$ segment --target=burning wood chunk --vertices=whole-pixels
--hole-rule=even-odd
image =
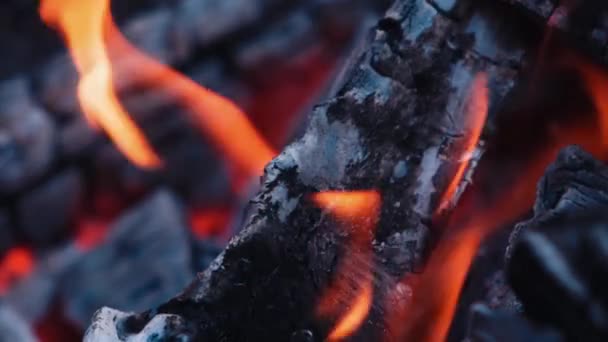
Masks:
[[[62,280],[61,292],[66,311],[71,319],[84,325],[98,308],[104,305],[109,305],[128,310],[142,310],[159,304],[166,298],[177,292],[193,278],[192,264],[188,233],[182,209],[173,195],[166,191],[159,191],[140,205],[130,210],[116,222],[100,245],[76,261],[65,273]],[[97,271],[91,273],[92,268]]]
[[[527,315],[539,322],[551,325],[569,339],[582,339],[588,341],[602,341],[608,338],[608,312],[606,290],[608,271],[606,264],[608,257],[608,227],[603,213],[608,207],[608,167],[578,148],[570,147],[561,152],[557,160],[549,169],[540,183],[534,218],[518,226],[513,236],[508,255],[509,280],[515,293],[522,302]]]
[[[21,79],[15,79],[3,83],[0,87],[0,102],[2,106],[0,110],[0,157],[2,161],[0,165],[0,194],[7,195],[21,189],[34,181],[46,172],[54,159],[54,148],[56,141],[56,134],[54,125],[47,113],[37,106],[30,96],[27,80]]]
[[[38,247],[43,247],[54,243],[67,237],[67,231],[79,212],[84,190],[83,178],[77,169],[69,169],[59,174],[27,193],[17,201],[16,207],[17,219],[20,228],[26,239]]]
[[[396,282],[422,263],[431,231],[429,224],[436,214],[447,188],[457,188],[448,196],[450,201],[457,197],[466,182],[459,178],[455,187],[450,186],[454,174],[465,174],[471,158],[479,157],[477,141],[482,130],[470,126],[483,126],[486,112],[494,110],[488,99],[499,102],[518,80],[517,64],[524,59],[523,49],[509,37],[510,54],[486,54],[481,43],[490,41],[500,51],[505,51],[501,34],[487,38],[501,21],[472,19],[487,16],[486,8],[467,15],[473,24],[452,21],[425,0],[398,0],[379,23],[345,75],[343,84],[333,98],[313,110],[306,133],[267,166],[262,186],[247,212],[243,231],[232,240],[224,251],[182,294],[153,310],[127,317],[122,324],[125,339],[140,334],[161,314],[177,315],[196,328],[187,337],[203,340],[283,340],[291,337],[323,339],[340,317],[328,317],[320,322],[314,314],[321,294],[337,276],[348,280],[371,279],[369,287],[354,286],[354,293],[340,293],[340,298],[365,297],[354,306],[371,309],[353,339],[378,340],[386,331],[383,302]],[[382,198],[378,229],[372,238],[373,254],[370,258],[348,257],[362,254],[363,247],[352,252],[347,246],[354,237],[353,229],[336,229],[336,222],[309,200],[311,193],[327,190],[376,190]],[[344,257],[352,267],[338,267]],[[340,269],[357,271],[339,275]],[[374,301],[367,306],[371,292]]]

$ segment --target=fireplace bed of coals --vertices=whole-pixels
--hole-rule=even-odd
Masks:
[[[0,183],[0,341],[505,341],[604,341],[608,339],[608,63],[608,3],[599,0],[75,0],[5,0],[0,7]]]

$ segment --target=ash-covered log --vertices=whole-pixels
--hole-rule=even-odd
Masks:
[[[401,276],[422,264],[429,240],[437,238],[430,226],[456,168],[462,164],[460,155],[453,153],[471,133],[469,114],[475,96],[471,89],[487,89],[492,103],[499,104],[518,81],[518,71],[527,58],[526,48],[529,36],[513,29],[506,31],[500,29],[510,19],[508,7],[478,3],[460,8],[443,8],[436,2],[398,0],[379,23],[345,75],[344,81],[333,98],[314,108],[306,133],[267,166],[261,190],[251,203],[242,231],[208,269],[203,273],[179,296],[156,309],[137,315],[126,315],[105,309],[99,311],[87,335],[90,342],[104,336],[116,336],[120,339],[145,335],[160,325],[164,337],[177,335],[194,340],[281,340],[298,339],[321,340],[327,335],[336,317],[321,322],[315,315],[316,302],[338,271],[338,260],[348,253],[343,247],[350,234],[335,230],[335,223],[309,201],[309,194],[329,189],[346,190],[376,189],[381,193],[383,202],[374,247],[375,256],[372,262],[380,276],[374,280],[375,304],[357,337],[363,339],[380,338],[385,331],[382,302],[387,288],[392,287]],[[173,331],[169,319],[181,322]],[[490,114],[497,109],[491,105]]]

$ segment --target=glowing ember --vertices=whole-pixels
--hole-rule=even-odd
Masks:
[[[109,0],[90,1],[70,0],[42,0],[40,10],[41,16],[47,24],[61,30],[69,47],[80,76],[78,87],[78,97],[83,110],[89,122],[94,126],[98,125],[108,134],[119,150],[123,153],[135,164],[144,168],[152,168],[157,167],[162,163],[142,133],[119,102],[112,81],[112,73],[111,66],[104,41],[104,28],[110,23],[109,6]]]
[[[78,231],[76,235],[75,242],[77,247],[84,252],[90,251],[103,242],[107,236],[108,232],[109,223],[100,220],[92,219],[83,219],[78,225]]]
[[[380,196],[378,191],[348,191],[344,192],[338,191],[330,191],[317,193],[312,196],[313,201],[320,207],[331,212],[339,220],[351,223],[363,219],[372,221],[377,218],[380,202]]]
[[[466,126],[468,131],[463,140],[463,151],[460,156],[460,163],[453,178],[444,193],[437,211],[441,211],[445,209],[453,198],[464,176],[477,145],[485,123],[488,111],[489,99],[487,84],[487,75],[484,73],[479,73],[473,81],[471,88],[471,94],[467,105],[466,116]]]
[[[194,210],[189,215],[190,226],[195,236],[200,239],[204,239],[214,235],[218,235],[223,232],[224,228],[228,225],[233,213],[230,208],[211,208],[213,209],[199,210]]]
[[[16,247],[9,250],[5,255],[0,262],[0,294],[5,294],[12,286],[16,282],[31,273],[35,265],[34,258],[30,250],[20,247]]]
[[[375,224],[379,213],[381,201],[379,193],[375,191],[356,191],[352,192],[326,192],[314,194],[312,198],[316,204],[332,213],[343,225],[348,226],[352,234],[351,239],[345,247],[345,253],[338,268],[337,274],[331,285],[322,296],[317,309],[317,314],[322,317],[342,316],[328,336],[328,340],[333,341],[343,339],[353,334],[364,321],[372,305],[374,280],[373,275],[373,253],[371,246]]]

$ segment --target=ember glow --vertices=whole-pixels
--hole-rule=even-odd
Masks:
[[[350,240],[345,244],[345,251],[341,262],[337,268],[336,274],[330,286],[323,294],[317,308],[318,317],[327,318],[341,316],[328,336],[328,341],[338,341],[352,335],[361,325],[367,316],[373,301],[374,272],[373,253],[371,246],[376,223],[379,213],[381,201],[379,193],[375,191],[361,191],[345,192],[331,191],[314,194],[311,198],[318,206],[330,212],[351,234]]]
[[[4,294],[19,280],[31,273],[35,265],[34,258],[30,250],[22,247],[16,247],[7,251],[0,262],[0,294]]]
[[[374,221],[377,217],[381,200],[378,191],[330,191],[317,193],[311,196],[316,205],[330,212],[337,218],[342,221],[351,223],[363,220]]]
[[[95,219],[82,219],[78,225],[78,230],[76,234],[75,243],[77,248],[84,252],[87,252],[93,249],[102,243],[103,243],[109,231],[109,223],[103,220]]]
[[[470,161],[479,141],[480,136],[486,121],[489,103],[489,97],[487,85],[487,75],[484,73],[479,73],[474,79],[471,88],[469,99],[466,104],[465,117],[465,122],[466,131],[465,136],[462,142],[462,152],[460,153],[459,164],[455,174],[451,180],[442,197],[437,211],[445,210],[454,197],[469,165]]]
[[[446,340],[462,287],[479,246],[486,237],[526,212],[531,208],[535,191],[535,183],[547,164],[542,162],[528,165],[522,174],[530,174],[530,177],[523,177],[523,181],[517,181],[506,189],[501,195],[501,200],[488,201],[485,206],[479,206],[472,212],[463,213],[457,216],[464,219],[449,229],[445,236],[436,246],[421,275],[415,277],[407,276],[399,286],[405,285],[413,290],[413,297],[401,307],[388,308],[387,323],[397,340],[438,342]],[[546,156],[553,156],[549,152]]]
[[[109,0],[44,0],[39,11],[46,22],[62,31],[81,75],[79,86],[79,98],[90,121],[100,125],[112,138],[122,152],[138,165],[145,167],[157,167],[161,162],[153,152],[143,135],[131,120],[118,101],[112,82],[118,79],[123,83],[143,85],[164,91],[173,96],[180,105],[188,109],[191,118],[227,160],[250,175],[261,175],[264,167],[276,153],[256,130],[243,112],[231,101],[201,86],[136,49],[122,35],[114,23],[109,10]]]
[[[120,151],[135,164],[143,168],[155,168],[160,166],[161,162],[143,134],[120,103],[117,97],[115,89],[112,83],[112,69],[104,41],[104,29],[110,21],[109,6],[109,0],[90,1],[70,0],[42,0],[40,10],[41,16],[47,24],[60,30],[63,34],[80,76],[78,87],[78,98],[82,108],[90,124],[101,127],[108,135]]]
[[[203,239],[213,236],[220,235],[228,224],[233,214],[233,210],[229,208],[207,208],[209,209],[193,210],[189,215],[189,221],[192,231],[198,239]]]
[[[363,285],[353,302],[347,313],[336,325],[327,338],[328,341],[340,341],[353,334],[354,331],[361,325],[368,313],[372,304],[373,298],[373,282],[367,280]]]
[[[608,75],[606,71],[588,63],[579,60],[576,63],[590,95],[595,105],[597,113],[597,119],[601,132],[601,140],[603,150],[608,150]]]

